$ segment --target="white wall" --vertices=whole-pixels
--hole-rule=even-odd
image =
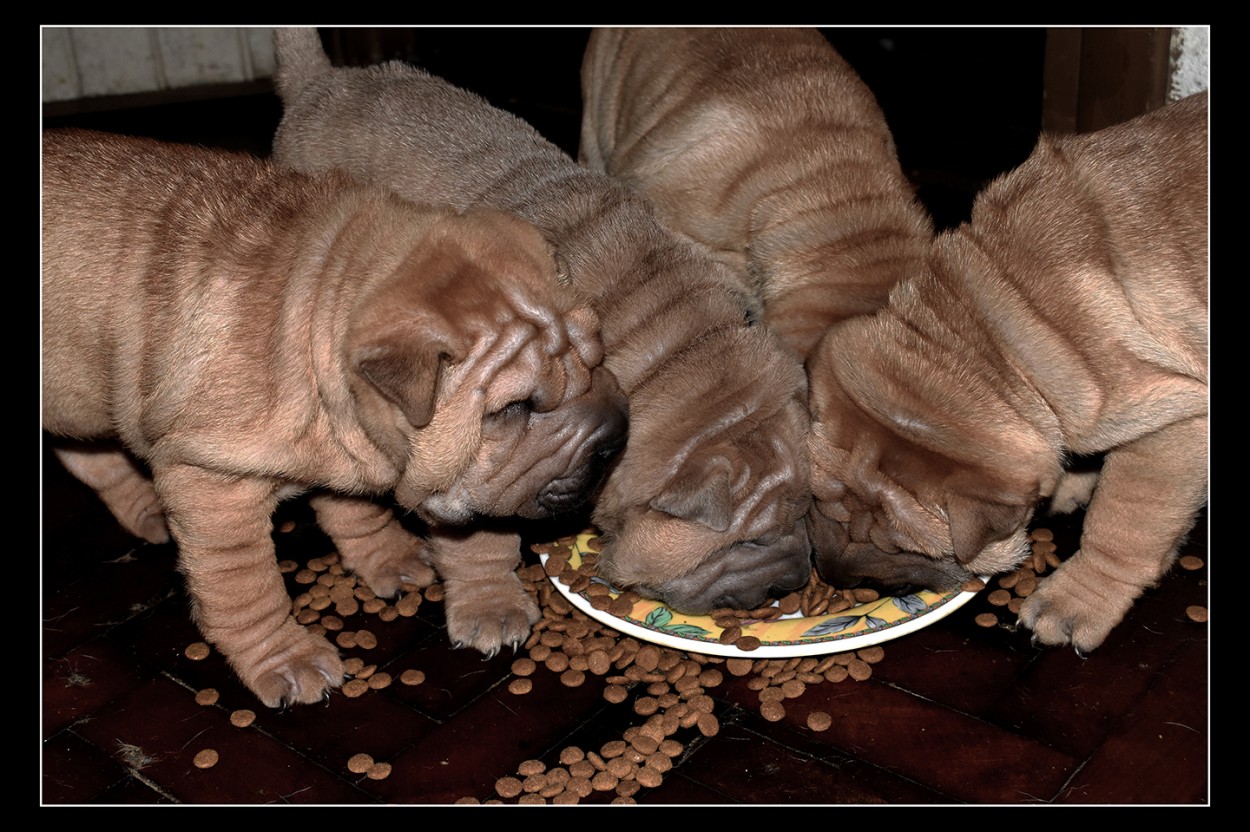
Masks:
[[[1209,88],[1209,51],[1210,27],[1179,27],[1173,32],[1170,71],[1171,75],[1168,93],[1168,100],[1175,100]]]
[[[42,95],[45,102],[173,89],[205,84],[221,84],[259,80],[273,76],[272,28],[230,28],[210,27],[188,28],[139,28],[131,27],[85,28],[43,27],[42,32]]]
[[[201,27],[195,28],[67,28],[43,27],[42,32],[43,102],[49,102],[91,97],[157,91],[198,85],[251,81],[271,77],[274,67],[270,27],[236,28]],[[1174,99],[1209,87],[1209,27],[1178,27],[1173,34],[1169,99]]]

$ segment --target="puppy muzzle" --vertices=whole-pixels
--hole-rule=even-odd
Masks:
[[[801,527],[797,532],[769,545],[739,543],[725,549],[687,575],[661,585],[637,588],[641,593],[659,599],[672,609],[688,614],[704,614],[719,608],[752,609],[765,605],[771,598],[781,597],[806,585],[811,575],[811,552],[806,533]]]
[[[943,592],[954,589],[974,575],[953,561],[935,559],[923,554],[902,551],[889,553],[865,543],[849,543],[840,551],[818,551],[814,560],[820,579],[836,588],[871,587],[889,595],[902,596],[921,590]]]
[[[582,452],[583,462],[564,476],[553,481],[536,496],[536,503],[539,509],[553,515],[574,511],[584,505],[590,496],[601,484],[614,459],[624,447],[626,438],[626,418],[623,411],[607,410],[604,419],[586,441]]]

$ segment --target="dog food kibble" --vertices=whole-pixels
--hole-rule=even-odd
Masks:
[[[230,716],[230,721],[233,726],[242,728],[250,726],[256,720],[256,713],[249,709],[239,709],[232,712]]]
[[[425,680],[425,672],[415,669],[407,669],[401,674],[400,679],[401,684],[408,686],[414,686],[422,684]]]
[[[529,677],[519,677],[511,680],[507,688],[511,693],[519,695],[527,694],[532,691],[533,683]]]
[[[872,669],[871,665],[861,659],[855,658],[847,664],[847,671],[851,678],[857,681],[864,681],[871,677],[872,673]]]
[[[1054,536],[1052,531],[1047,528],[1035,528],[1029,535],[1030,539],[1034,541],[1052,541]]]
[[[993,613],[987,612],[979,614],[975,617],[975,623],[979,626],[985,628],[995,627],[998,623],[997,616]]]
[[[515,660],[511,666],[511,671],[518,676],[530,676],[535,672],[537,665],[535,661],[530,658],[522,657]]]
[[[396,603],[394,607],[400,617],[411,617],[415,615],[424,597],[418,592],[412,592],[404,595]]]
[[[807,726],[812,730],[816,732],[822,732],[828,730],[832,724],[832,719],[831,715],[823,711],[813,711],[809,713],[806,722]]]
[[[618,704],[624,701],[628,696],[628,690],[624,686],[617,684],[612,684],[605,687],[603,693],[604,699],[613,704]]]
[[[195,697],[195,701],[200,705],[213,705],[219,700],[219,694],[217,690],[213,688],[208,688],[198,691]]]
[[[979,578],[973,578],[963,582],[961,585],[961,590],[965,592],[979,592],[985,588],[985,583]]]
[[[377,647],[378,642],[375,634],[368,630],[360,630],[356,632],[356,646],[363,649],[373,649]]]
[[[366,693],[369,689],[369,684],[366,680],[358,679],[353,679],[342,685],[342,693],[349,698],[356,698]]]
[[[515,798],[521,794],[523,788],[521,780],[515,777],[507,776],[498,779],[495,784],[495,792],[504,798]]]
[[[392,678],[389,673],[381,672],[371,674],[366,681],[370,689],[377,690],[383,689],[389,686],[392,682]]]
[[[349,771],[355,774],[365,774],[374,764],[374,759],[368,753],[358,753],[349,758],[347,762],[347,767]]]
[[[768,721],[773,722],[777,722],[784,718],[786,713],[785,708],[781,701],[771,700],[761,702],[760,711],[761,715]]]
[[[210,649],[206,642],[194,642],[186,647],[184,653],[187,658],[196,661],[202,660],[208,657]]]
[[[742,636],[735,641],[735,646],[742,651],[752,651],[757,649],[763,644],[757,636]]]
[[[878,645],[867,647],[859,650],[855,653],[860,659],[870,664],[875,664],[883,660],[885,653],[883,648]]]
[[[366,772],[366,778],[373,780],[381,780],[387,778],[390,774],[392,770],[392,764],[385,762],[376,762]]]
[[[560,680],[563,685],[567,687],[577,687],[583,684],[585,680],[585,675],[582,671],[570,668],[561,673]]]
[[[997,606],[1004,606],[1008,604],[1012,596],[1010,592],[1004,589],[996,589],[987,595],[987,601],[991,604]]]
[[[1204,562],[1202,558],[1192,555],[1187,555],[1180,558],[1178,562],[1182,569],[1189,571],[1194,571],[1200,569],[1204,566]]]
[[[193,759],[193,763],[197,768],[204,769],[210,768],[216,765],[219,760],[219,754],[215,749],[207,748],[198,752]]]
[[[1193,621],[1201,623],[1208,621],[1208,611],[1205,606],[1197,605],[1192,605],[1186,608],[1186,615]]]

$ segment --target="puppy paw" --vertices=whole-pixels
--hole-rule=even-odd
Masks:
[[[509,574],[503,582],[490,584],[449,582],[446,586],[445,611],[449,639],[454,646],[476,649],[491,658],[506,647],[514,649],[526,641],[535,623],[542,617],[535,600],[526,592],[515,574]]]
[[[290,705],[315,703],[327,698],[331,690],[340,686],[345,674],[342,661],[336,648],[322,636],[314,634],[289,618],[274,634],[255,647],[234,656],[227,654],[229,662],[245,685],[268,707],[279,708]]]
[[[1101,645],[1113,628],[1123,620],[1140,590],[1114,581],[1081,564],[1078,553],[1042,581],[1021,607],[1018,621],[1032,631],[1034,643],[1049,646],[1070,645],[1081,655],[1087,654]]]
[[[420,557],[422,545],[418,539],[412,538],[413,546],[407,551],[398,551],[375,553],[367,559],[351,559],[341,553],[345,568],[351,569],[378,597],[389,598],[397,596],[405,584],[421,587],[429,586],[437,580],[436,572]]]
[[[425,558],[426,544],[419,538],[405,531],[395,520],[370,534],[354,537],[339,536],[336,540],[343,567],[351,571],[379,597],[388,598],[398,596],[404,584],[422,587],[428,586],[437,580],[437,575]]]
[[[1048,513],[1052,515],[1072,513],[1087,506],[1099,481],[1100,473],[1095,472],[1065,472],[1059,481],[1049,503]]]

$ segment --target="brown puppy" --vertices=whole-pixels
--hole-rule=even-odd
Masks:
[[[528,630],[538,611],[513,572],[517,558],[466,564],[423,548],[367,497],[387,494],[431,524],[460,526],[480,515],[543,517],[568,508],[597,483],[603,453],[621,442],[624,397],[602,362],[594,315],[557,284],[549,245],[531,225],[504,213],[416,206],[338,176],[308,177],[244,155],[68,129],[43,136],[43,425],[53,436],[71,439],[58,453],[68,469],[97,491],[126,529],[151,542],[177,541],[197,623],[252,691],[268,706],[316,701],[342,680],[342,664],[333,645],[297,624],[274,557],[270,516],[280,499],[306,489],[326,489],[314,502],[320,523],[337,543],[343,562],[381,596],[434,579],[427,559],[460,587],[461,615],[476,616],[498,644]],[[150,468],[150,480],[122,447]]]
[[[831,323],[881,307],[895,281],[919,268],[933,236],[932,224],[900,167],[891,133],[872,93],[818,30],[774,28],[629,28],[593,30],[582,65],[583,115],[580,153],[583,163],[635,185],[652,199],[666,225],[702,244],[730,266],[763,304],[765,322],[805,359]]]
[[[883,311],[834,326],[810,359],[811,374],[827,382],[812,389],[813,541],[822,573],[839,587],[866,577],[888,584],[951,585],[970,575],[1013,570],[1026,553],[1025,528],[1038,500],[1051,497],[1073,506],[1063,473],[1065,454],[1107,453],[1085,520],[1080,550],[1040,584],[1019,615],[1041,644],[1071,644],[1082,653],[1099,646],[1142,591],[1165,573],[1206,498],[1208,441],[1207,97],[1204,93],[1088,136],[1043,136],[1027,162],[990,185],[976,200],[970,224],[939,236],[924,269],[897,286]]]
[[[803,519],[810,502],[806,438],[808,426],[802,368],[771,333],[744,320],[752,313],[730,272],[662,228],[645,199],[606,175],[586,170],[519,119],[415,67],[398,62],[363,68],[333,68],[314,30],[279,29],[275,39],[284,116],[275,140],[275,159],[300,170],[342,169],[360,180],[387,185],[408,199],[505,208],[533,221],[557,244],[570,285],[592,301],[603,324],[605,360],[629,398],[630,424],[628,443],[597,499],[592,519],[606,535],[601,569],[617,584],[633,586],[680,609],[699,613],[720,606],[754,606],[770,594],[801,586],[810,574],[810,551]]]

